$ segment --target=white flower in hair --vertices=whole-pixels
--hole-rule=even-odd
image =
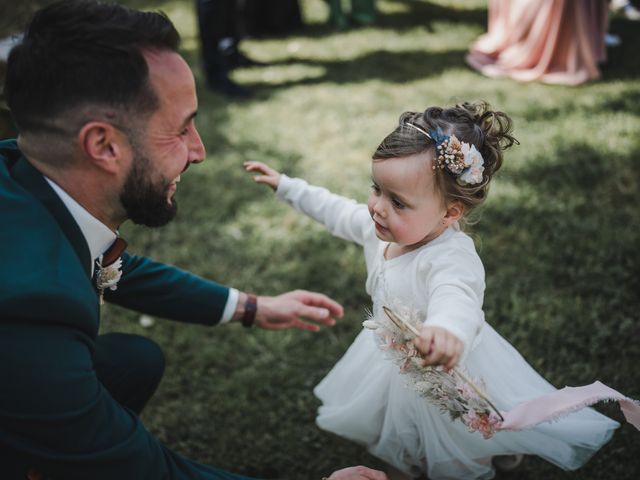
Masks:
[[[474,185],[482,182],[484,169],[484,161],[482,156],[478,150],[476,149],[474,145],[463,142],[461,148],[464,158],[465,169],[456,180],[463,185]]]

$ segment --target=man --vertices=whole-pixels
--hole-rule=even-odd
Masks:
[[[120,334],[98,336],[101,299],[146,313],[175,320],[208,325],[234,321],[267,329],[299,328],[315,330],[342,315],[342,307],[324,295],[299,290],[274,297],[258,297],[228,288],[167,265],[111,249],[124,244],[117,236],[119,226],[128,219],[152,227],[168,223],[176,213],[175,193],[181,176],[191,164],[202,162],[206,152],[194,124],[197,108],[194,79],[187,65],[177,53],[179,37],[171,22],[162,14],[131,11],[121,6],[68,0],[47,7],[35,15],[22,41],[9,55],[5,88],[7,101],[20,134],[17,141],[0,142],[0,424],[0,478],[90,479],[95,480],[224,479],[245,478],[189,461],[160,444],[144,427],[137,417],[161,380],[164,359],[158,347],[143,337]]]

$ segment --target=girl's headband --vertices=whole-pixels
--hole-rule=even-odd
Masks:
[[[484,159],[474,145],[465,142],[461,142],[455,135],[446,135],[441,129],[424,131],[424,129],[410,122],[405,122],[404,125],[414,129],[423,134],[435,144],[437,154],[434,169],[438,168],[443,170],[453,176],[458,184],[462,186],[473,185],[481,183],[483,179],[484,163]]]

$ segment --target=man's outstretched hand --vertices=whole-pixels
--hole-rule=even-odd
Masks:
[[[343,314],[342,306],[324,294],[302,290],[296,290],[272,297],[264,296],[258,296],[255,324],[261,328],[271,330],[295,328],[312,331],[320,331],[320,325],[332,326]]]
[[[372,469],[362,466],[353,466],[355,467],[350,467],[334,472],[330,477],[329,475],[328,480],[389,480],[387,476],[384,472]]]

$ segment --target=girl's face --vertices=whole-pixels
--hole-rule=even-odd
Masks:
[[[432,168],[433,152],[427,152],[406,157],[372,161],[372,189],[368,202],[368,208],[375,225],[377,237],[381,240],[395,243],[407,249],[416,248],[439,236],[455,218],[448,214],[442,195],[436,190],[434,172]]]

